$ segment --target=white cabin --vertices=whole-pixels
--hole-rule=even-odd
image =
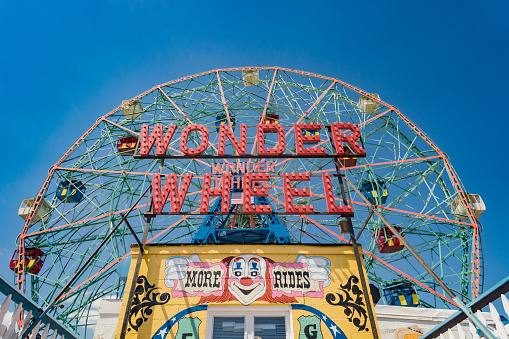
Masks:
[[[477,219],[483,214],[486,209],[485,205],[481,197],[477,194],[467,194],[468,199],[470,207],[473,213],[475,218]],[[462,203],[460,196],[459,195],[452,201],[451,206],[451,213],[457,218],[461,220],[465,220],[469,218],[465,207]]]
[[[45,200],[43,198],[34,216],[31,221],[32,223],[36,223],[40,221],[46,222],[50,216],[52,209],[50,204]],[[19,206],[18,214],[25,222],[29,215],[36,198],[27,199],[23,200],[20,207]]]
[[[366,97],[360,97],[359,99],[358,106],[361,111],[367,111],[365,112],[375,111],[379,109],[380,104],[377,102],[370,99]],[[380,99],[379,95],[377,94],[371,94],[378,99]]]
[[[137,102],[134,103],[123,108],[122,109],[126,119],[128,120],[132,120],[137,119],[142,115],[143,111],[143,109],[141,103]],[[129,101],[125,100],[123,102],[122,100],[122,105],[126,105]]]
[[[244,85],[247,86],[255,86],[259,84],[259,71],[255,69],[249,70],[251,69],[246,69],[248,70],[243,70],[242,75],[243,73],[243,77]]]

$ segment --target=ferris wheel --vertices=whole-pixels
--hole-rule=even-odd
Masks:
[[[75,283],[66,290],[52,314],[72,327],[85,329],[97,320],[97,300],[107,297],[122,297],[125,283],[123,268],[129,260],[130,244],[135,242],[129,227],[141,236],[151,203],[149,195],[142,195],[152,184],[154,175],[175,173],[181,181],[187,173],[201,179],[231,172],[232,176],[247,171],[272,173],[267,198],[256,197],[254,204],[271,205],[274,212],[285,210],[283,172],[309,173],[310,179],[306,183],[311,195],[295,199],[295,204],[323,206],[322,173],[336,173],[336,164],[352,183],[401,234],[452,290],[465,302],[479,294],[482,287],[482,256],[479,225],[476,220],[485,209],[479,195],[467,194],[448,158],[422,131],[395,107],[368,93],[337,79],[278,67],[247,67],[217,70],[193,75],[153,87],[99,118],[68,150],[51,169],[36,197],[23,201],[20,214],[25,220],[18,247],[11,262],[17,285],[42,306],[48,305],[115,226],[125,216],[125,220],[87,266]],[[202,125],[208,127],[210,148],[217,148],[220,126],[226,124],[238,135],[243,124],[251,128],[259,124],[277,124],[284,127],[288,146],[300,135],[317,136],[307,147],[331,149],[327,128],[292,131],[294,123],[322,124],[351,123],[358,126],[361,133],[360,142],[366,151],[366,158],[341,158],[335,164],[332,158],[272,158],[241,161],[218,161],[212,158],[177,160],[143,159],[133,156],[138,148],[142,127]],[[342,219],[331,215],[253,215],[241,214],[243,187],[232,185],[230,215],[200,215],[202,180],[192,182],[183,207],[187,214],[163,214],[151,219],[147,243],[308,243],[320,244],[349,243],[338,227]],[[448,307],[451,303],[432,278],[381,221],[352,187],[347,187],[354,209],[353,225],[363,246],[365,264],[370,282],[383,292],[382,304],[432,307]],[[247,133],[248,154],[255,152],[256,136]],[[174,137],[167,148],[173,152],[179,152],[180,138]],[[269,133],[264,138],[265,145],[277,145],[277,135]],[[221,209],[220,199],[210,199],[209,210]],[[191,133],[187,142],[198,147],[201,139]],[[24,254],[25,270],[19,270],[19,252]]]

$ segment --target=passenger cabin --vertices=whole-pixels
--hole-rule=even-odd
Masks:
[[[375,237],[378,237],[377,244],[378,250],[382,253],[394,253],[403,250],[404,246],[388,227],[384,227],[374,234]],[[398,232],[404,237],[401,227],[395,227]]]
[[[302,130],[302,136],[318,136],[320,135],[319,130]],[[309,145],[317,145],[318,143],[319,142],[309,141],[303,140],[303,143]]]
[[[348,158],[345,157],[341,158],[337,158],[339,163],[340,167],[347,168],[356,166],[357,160],[357,158],[356,157]],[[344,148],[345,154],[352,154],[352,151],[347,147]]]
[[[133,103],[133,104],[125,106],[122,110],[127,121],[128,120],[132,120],[137,119],[142,116],[143,111],[142,104],[137,101]],[[128,100],[124,100],[123,102],[122,100],[122,105],[126,105],[129,101]]]
[[[467,194],[467,198],[471,209],[474,215],[475,219],[477,219],[483,214],[486,209],[485,205],[480,195],[476,194]],[[462,201],[459,195],[452,201],[451,206],[451,211],[454,216],[460,220],[464,220],[468,219],[468,214],[466,209]]]
[[[386,202],[388,194],[385,181],[380,179],[365,181],[361,184],[360,190],[363,195],[367,197],[370,203],[374,205],[382,205]]]
[[[38,274],[41,270],[43,266],[46,257],[44,252],[38,248],[25,248],[25,271],[31,274]],[[14,253],[10,262],[10,269],[17,273],[20,265],[19,266],[20,260],[20,256],[17,248]]]
[[[244,84],[246,86],[255,86],[259,84],[259,71],[255,69],[247,69],[242,71]]]
[[[416,291],[412,283],[403,279],[398,281],[394,281],[390,283],[387,283],[383,289],[383,294],[387,305],[402,306],[415,307],[419,305],[420,301]]]
[[[123,156],[133,156],[135,152],[137,143],[138,143],[138,138],[133,136],[126,136],[124,137],[120,137],[118,141],[117,142],[117,149],[119,153]]]
[[[279,115],[277,114],[266,114],[264,119],[262,123],[267,124],[279,124]]]
[[[42,220],[42,222],[46,222],[50,215],[52,211],[52,207],[46,200],[42,199],[31,221],[32,223],[36,223]],[[19,206],[18,214],[22,219],[26,221],[35,202],[36,198],[27,199],[23,200],[20,207]]]
[[[80,181],[76,179],[64,180],[60,181],[57,189],[56,196],[59,200],[68,203],[77,203],[81,201],[83,197],[86,190],[86,186]]]
[[[266,114],[262,122],[262,124],[279,124],[279,115],[277,114]],[[265,133],[277,133],[277,129],[267,129],[266,128]]]
[[[215,127],[216,125],[216,130],[219,134],[220,128],[220,126],[223,124],[227,124],[228,122],[228,118],[226,114],[219,114],[216,116]],[[236,118],[234,116],[230,115],[230,119],[231,125],[232,130],[235,131],[236,122]]]
[[[361,111],[370,112],[378,110],[380,105],[379,103],[366,97],[359,97],[358,107]],[[380,99],[379,95],[377,94],[370,94],[373,96],[377,98],[378,99]]]

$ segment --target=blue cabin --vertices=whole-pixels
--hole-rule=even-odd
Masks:
[[[302,130],[302,136],[318,136],[320,135],[320,131],[318,130]],[[318,144],[317,142],[309,141],[303,141],[304,143],[309,144]]]
[[[390,283],[387,283],[383,289],[383,294],[387,305],[402,306],[415,307],[419,305],[420,301],[416,291],[412,283],[405,280],[400,280],[398,281],[394,281]]]
[[[76,179],[69,180],[63,180],[59,182],[56,194],[56,197],[61,201],[69,203],[77,203],[81,201],[84,195],[86,188],[84,184],[80,181]]]
[[[381,205],[385,203],[387,199],[388,194],[386,185],[385,181],[380,179],[375,180],[367,181],[362,182],[360,190],[363,195],[367,197],[370,203],[374,205]]]
[[[226,114],[219,114],[216,116],[215,127],[216,125],[216,130],[219,134],[220,126],[220,125],[229,123],[228,122],[228,118]],[[233,131],[235,131],[236,121],[235,117],[231,115],[230,116],[231,126]]]

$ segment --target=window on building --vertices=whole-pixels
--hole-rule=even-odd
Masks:
[[[213,318],[213,330],[212,339],[245,339],[245,317],[227,317],[217,316]]]
[[[291,322],[291,307],[229,307],[209,306],[207,318],[206,335],[206,339],[272,339],[293,338]]]
[[[265,339],[273,339],[284,338],[286,334],[285,317],[264,317],[254,316],[254,336]]]

